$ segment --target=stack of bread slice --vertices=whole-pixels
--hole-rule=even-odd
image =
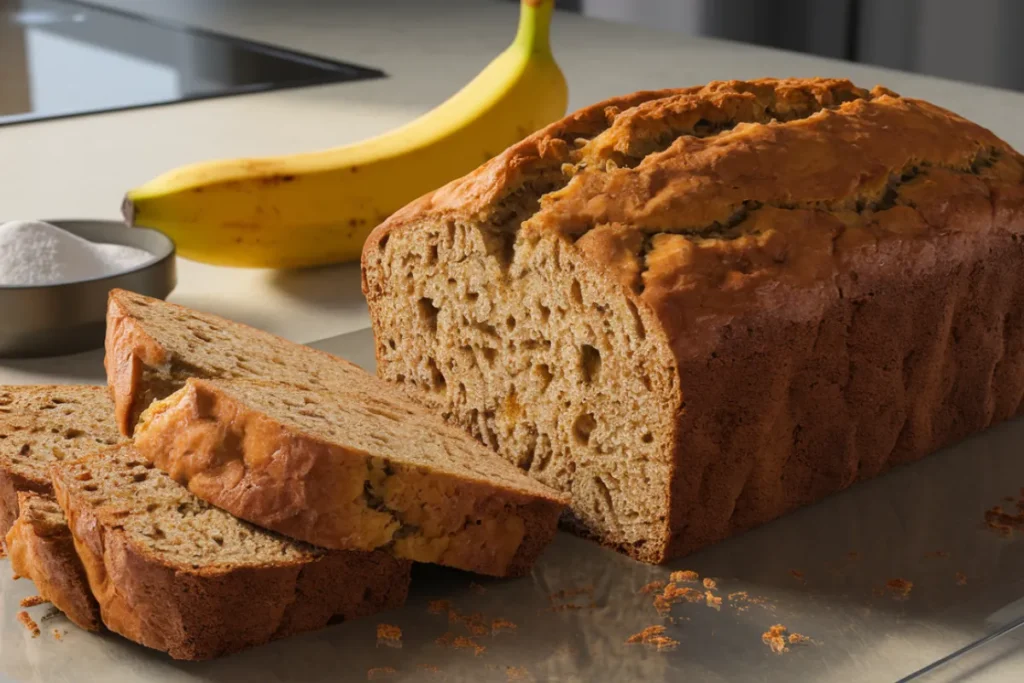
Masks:
[[[110,296],[105,362],[109,386],[0,387],[0,521],[15,574],[33,579],[41,595],[85,629],[106,628],[179,659],[208,659],[330,623],[401,606],[408,591],[411,561],[432,562],[495,577],[526,574],[554,534],[566,500],[380,380],[343,360],[232,321],[117,289]]]

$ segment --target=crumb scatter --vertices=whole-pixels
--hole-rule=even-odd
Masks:
[[[458,636],[449,631],[444,634],[435,640],[435,643],[443,647],[448,647],[456,649],[469,649],[473,651],[474,656],[478,656],[487,649],[471,638],[463,636]]]
[[[670,574],[670,582],[675,583],[696,583],[699,579],[699,575],[696,571],[688,570],[684,570],[680,571],[675,571]]]
[[[33,638],[40,636],[40,629],[37,623],[32,618],[27,611],[22,610],[17,613],[16,617],[26,630],[30,632]]]
[[[50,601],[39,595],[35,595],[33,596],[29,596],[21,599],[20,606],[24,608],[27,608],[49,603]]]
[[[398,648],[402,648],[402,632],[401,628],[395,625],[384,623],[377,624],[376,632],[377,636],[377,646],[384,646]]]
[[[955,583],[959,586],[963,586],[967,584],[967,575],[963,572],[959,571],[955,573]]]
[[[640,588],[639,593],[647,595],[654,593],[660,592],[664,587],[666,585],[664,581],[656,580],[646,584]]]
[[[653,625],[646,628],[639,632],[628,637],[625,642],[628,644],[640,644],[653,645],[659,651],[671,650],[678,646],[679,641],[665,635],[665,627],[661,625]]]
[[[713,590],[717,589],[717,583],[714,579],[708,578],[703,578],[703,585],[706,589]]]
[[[812,639],[805,635],[789,631],[787,627],[781,624],[775,624],[762,634],[762,642],[770,648],[773,653],[780,655],[790,650],[790,645],[800,645],[814,643]]]

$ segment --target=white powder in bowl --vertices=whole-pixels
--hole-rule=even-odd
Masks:
[[[0,286],[32,286],[51,285],[115,275],[142,265],[153,259],[154,255],[144,250],[128,246],[90,242],[58,227],[39,221],[13,221],[0,224]]]

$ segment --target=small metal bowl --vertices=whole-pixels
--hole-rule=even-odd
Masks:
[[[135,247],[151,253],[154,259],[136,268],[115,275],[54,285],[36,286],[0,286],[0,358],[38,357],[63,355],[97,348],[103,346],[108,292],[119,287],[163,300],[176,286],[175,248],[172,241],[158,231],[142,228],[129,228],[117,221],[83,220],[50,220],[46,222],[93,242],[108,243]]]

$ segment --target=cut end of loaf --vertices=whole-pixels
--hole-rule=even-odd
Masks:
[[[671,463],[668,436],[672,434],[674,380],[671,357],[651,329],[648,316],[622,289],[585,265],[569,243],[562,239],[507,235],[486,227],[439,221],[390,234],[386,248],[369,253],[366,264],[371,292],[379,373],[383,378],[412,388],[428,404],[538,480],[572,496],[571,527],[644,561],[661,561],[666,541]]]

